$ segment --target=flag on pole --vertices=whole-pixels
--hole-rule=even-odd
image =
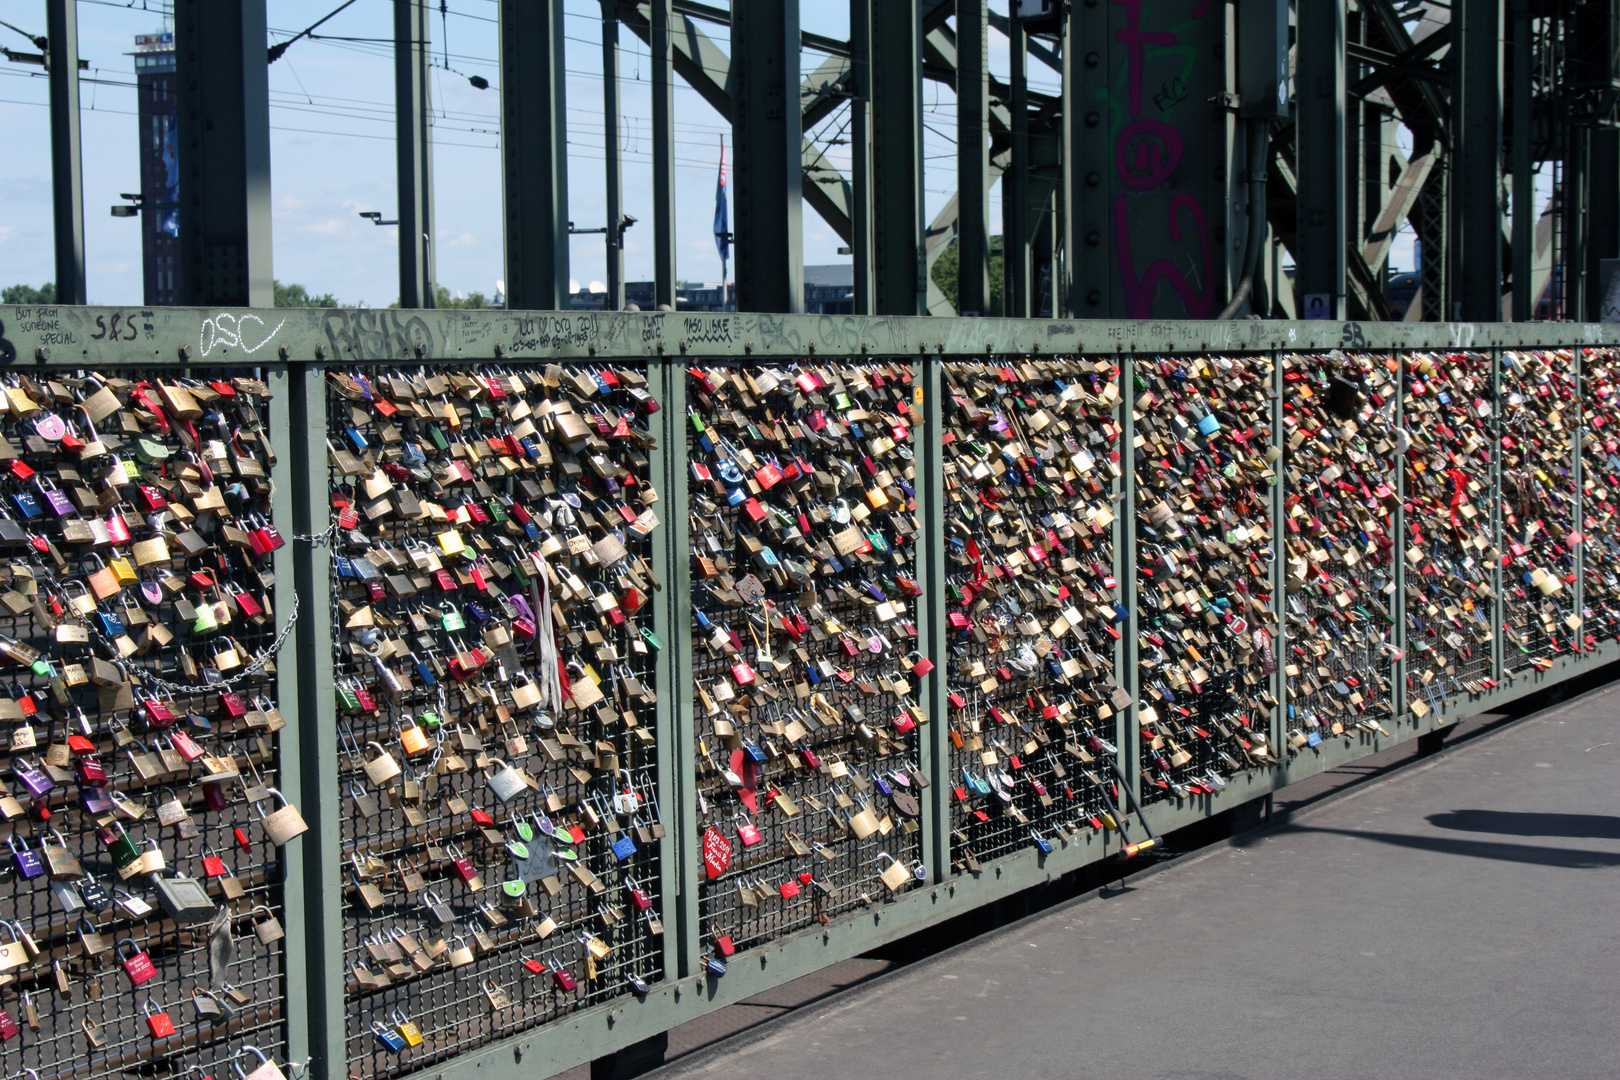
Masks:
[[[723,262],[722,280],[725,281],[725,265],[729,260],[730,237],[728,209],[726,195],[726,180],[724,142],[722,135],[713,227],[717,250]]]

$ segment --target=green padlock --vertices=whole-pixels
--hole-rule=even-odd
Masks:
[[[431,440],[439,451],[444,452],[449,450],[449,443],[448,439],[441,428],[437,424],[428,425],[428,433]]]
[[[121,870],[140,858],[140,852],[133,838],[128,835],[120,825],[117,838],[107,846],[107,850],[116,868]]]
[[[441,621],[443,629],[449,633],[465,629],[465,621],[462,613],[447,602],[442,609]]]
[[[338,704],[343,711],[350,712],[358,711],[361,706],[357,695],[348,686],[339,686],[335,688]]]
[[[658,636],[648,628],[643,627],[640,632],[644,640],[655,648],[661,650],[662,644]]]
[[[213,604],[204,602],[196,608],[197,615],[192,627],[193,634],[205,634],[217,630],[219,626]]]
[[[430,710],[423,713],[419,720],[420,725],[431,730],[438,729],[442,724],[442,719],[437,713]]]
[[[169,447],[161,440],[148,435],[141,435],[134,440],[134,448],[136,456],[142,463],[151,464],[167,460],[171,454]]]

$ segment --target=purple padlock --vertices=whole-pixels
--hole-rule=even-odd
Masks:
[[[32,879],[44,873],[44,866],[38,854],[28,849],[23,838],[14,834],[6,842],[12,853],[13,859],[18,872],[24,879]]]
[[[66,493],[55,487],[46,487],[43,476],[35,476],[35,483],[55,516],[62,517],[75,513],[75,508]]]
[[[28,764],[24,759],[14,758],[12,764],[13,775],[24,785],[33,797],[42,798],[56,787],[55,783],[41,768]]]

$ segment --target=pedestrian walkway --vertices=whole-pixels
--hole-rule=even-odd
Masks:
[[[1620,687],[1592,693],[1293,816],[1287,823],[1062,906],[824,1000],[649,1074],[660,1078],[717,1077],[825,1078],[899,1076],[953,1078],[1195,1077],[1614,1078],[1620,1071]]]

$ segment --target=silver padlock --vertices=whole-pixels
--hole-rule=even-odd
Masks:
[[[527,789],[527,785],[520,771],[511,767],[501,759],[492,759],[489,765],[497,770],[492,775],[486,772],[486,780],[491,790],[503,803],[509,801]]]

